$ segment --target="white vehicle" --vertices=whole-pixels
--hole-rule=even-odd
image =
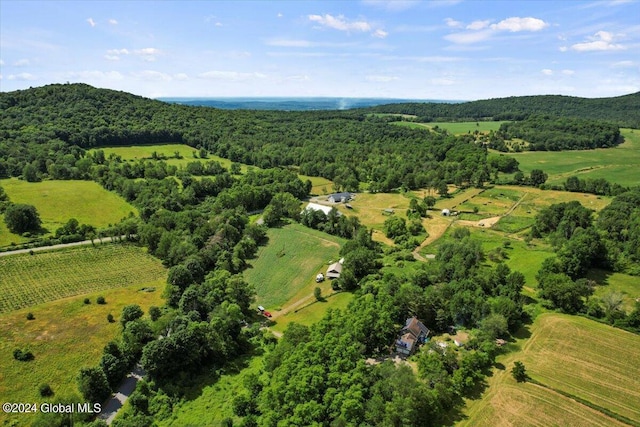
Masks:
[[[321,273],[319,273],[316,277],[316,282],[318,283],[324,281],[324,275]]]

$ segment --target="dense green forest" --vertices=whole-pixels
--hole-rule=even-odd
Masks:
[[[632,94],[609,98],[595,98],[591,99],[557,95],[526,96],[490,99],[456,104],[430,103],[391,104],[382,106],[372,107],[368,110],[372,112],[416,115],[420,122],[446,121],[507,120],[521,120],[532,114],[543,114],[552,116],[604,120],[617,124],[623,127],[640,128],[640,92]]]

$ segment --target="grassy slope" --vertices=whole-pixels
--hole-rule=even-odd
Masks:
[[[593,297],[600,298],[611,292],[616,292],[622,294],[623,298],[623,307],[628,313],[634,309],[636,299],[640,298],[640,277],[636,276],[632,276],[620,273],[613,273],[595,269],[590,272],[588,277],[598,282],[601,286],[596,287]]]
[[[13,178],[0,181],[0,183],[13,203],[24,203],[34,205],[38,212],[43,223],[43,227],[52,233],[71,218],[75,218],[82,224],[89,224],[99,228],[118,222],[132,212],[137,214],[137,210],[116,194],[103,189],[99,184],[91,181],[46,181],[35,183],[31,183]],[[6,232],[2,229],[0,233],[0,246],[8,245],[12,242],[18,243],[25,240],[19,236]]]
[[[273,228],[268,231],[269,242],[266,246],[259,249],[256,259],[250,261],[251,267],[244,272],[246,280],[255,287],[257,293],[256,302],[268,309],[276,309],[298,294],[305,296],[313,293],[317,273],[325,273],[329,264],[338,260],[339,247],[345,240],[296,224],[291,224],[281,228]],[[325,288],[329,286],[328,281],[323,284]]]
[[[164,302],[161,297],[165,279],[147,283],[145,277],[140,277],[135,285],[65,299],[6,313],[0,315],[0,358],[2,365],[0,372],[0,402],[41,402],[45,400],[38,395],[38,385],[48,382],[57,397],[62,398],[78,394],[76,380],[80,368],[98,365],[104,345],[121,335],[121,326],[118,322],[108,323],[106,318],[111,312],[117,321],[124,305],[138,303],[146,313],[151,305],[162,306]],[[24,414],[8,415],[0,412],[0,425],[13,421],[20,425],[28,425],[32,418]],[[36,358],[30,362],[19,362],[13,359],[12,353],[15,348],[29,349]],[[144,286],[155,286],[156,292],[143,292],[138,289]],[[95,302],[98,295],[104,296],[107,304],[98,306]],[[27,311],[36,316],[32,321],[25,320]],[[84,297],[89,297],[92,302],[89,306],[83,303]]]
[[[87,246],[59,251],[45,252],[38,252],[33,255],[25,254],[0,257],[0,313],[68,297],[120,287],[126,287],[137,283],[163,280],[166,276],[166,270],[158,260],[149,255],[142,249],[134,246],[114,244],[105,244],[94,247]]]
[[[627,186],[640,185],[640,176],[637,172],[637,166],[640,162],[640,130],[622,129],[621,132],[625,139],[624,143],[614,148],[590,150],[584,150],[557,152],[529,152],[504,154],[517,159],[520,164],[520,169],[527,173],[536,168],[544,170],[549,176],[548,183],[559,184],[565,181],[568,176],[576,175],[583,179],[588,178],[604,178],[611,182]]]
[[[494,369],[492,376],[488,377],[488,387],[480,400],[469,401],[464,411],[465,419],[459,422],[458,426],[545,426],[549,425],[574,426],[613,426],[622,424],[611,418],[548,389],[529,383],[517,384],[509,372],[515,360],[522,361],[531,377],[557,389],[570,393],[636,421],[640,421],[640,408],[637,404],[640,399],[640,368],[635,357],[640,349],[640,337],[636,335],[583,318],[553,313],[547,313],[539,316],[530,328],[531,338],[522,338],[509,345],[512,352],[498,358],[500,369]]]
[[[425,128],[432,129],[437,126],[442,129],[445,129],[454,135],[470,133],[477,131],[484,133],[494,130],[495,131],[499,129],[503,121],[491,122],[486,121],[476,122],[438,122],[424,123],[406,122],[400,121],[402,122],[392,122],[396,125],[414,128]]]

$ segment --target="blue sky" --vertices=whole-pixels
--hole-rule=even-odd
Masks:
[[[640,2],[619,0],[589,1],[503,1],[489,2],[472,0],[412,1],[399,0],[325,1],[139,1],[26,1],[0,0],[0,90],[9,91],[53,83],[81,82],[150,97],[173,96],[327,96],[467,100],[530,94],[559,94],[588,97],[616,96],[640,91]]]

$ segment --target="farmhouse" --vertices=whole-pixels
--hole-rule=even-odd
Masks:
[[[340,193],[336,193],[332,194],[328,197],[328,201],[334,203],[342,203],[350,201],[353,197],[352,193],[348,192],[342,192]]]
[[[425,342],[430,332],[426,326],[415,317],[413,317],[406,320],[405,325],[400,332],[399,337],[396,341],[396,351],[398,354],[408,356],[412,354],[416,347],[416,344],[421,344]]]
[[[344,261],[344,257],[337,262],[332,264],[328,267],[326,274],[326,277],[330,279],[339,278],[341,274],[342,270],[342,264]]]

